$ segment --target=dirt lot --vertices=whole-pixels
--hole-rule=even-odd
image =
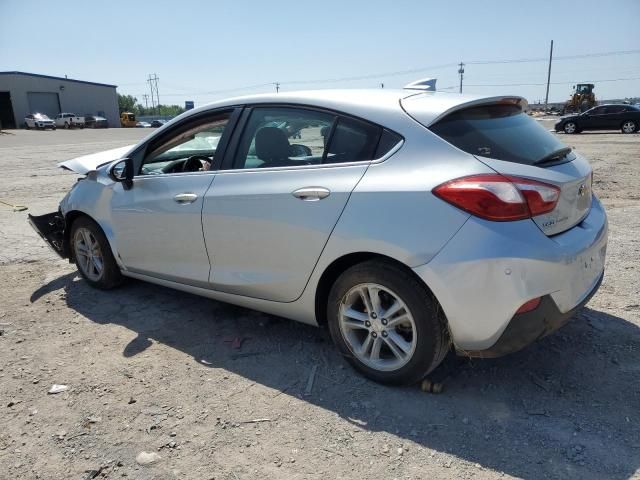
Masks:
[[[497,360],[461,361],[442,395],[425,394],[417,388],[386,388],[362,379],[346,365],[321,330],[133,280],[109,293],[94,291],[76,276],[75,268],[51,253],[26,223],[26,214],[0,204],[0,479],[92,479],[85,471],[100,470],[99,478],[165,479],[346,478],[450,479],[539,478],[621,479],[640,478],[640,180],[640,135],[584,134],[563,138],[593,161],[596,191],[607,207],[611,225],[606,274],[602,289],[570,325],[523,352]],[[0,136],[0,200],[26,205],[34,215],[53,211],[76,175],[56,169],[56,162],[88,153],[133,143],[148,131],[116,129],[99,131],[16,131]],[[161,459],[149,466],[138,465],[135,457],[142,451],[158,453]],[[46,394],[53,384],[66,384],[70,390],[54,395]],[[310,371],[317,365],[317,376],[309,394],[305,395]],[[240,348],[234,348],[233,338],[244,339]]]

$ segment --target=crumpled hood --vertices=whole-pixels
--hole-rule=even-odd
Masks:
[[[65,169],[70,170],[79,174],[85,174],[96,169],[100,166],[123,157],[136,145],[128,145],[130,146],[121,147],[96,153],[78,157],[58,164],[59,167]]]

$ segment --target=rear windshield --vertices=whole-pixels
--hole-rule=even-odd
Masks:
[[[455,146],[466,152],[474,155],[523,164],[531,165],[552,154],[567,147],[554,136],[544,129],[538,122],[522,112],[519,106],[497,104],[473,107],[452,113],[430,127],[431,131]],[[573,154],[569,154],[566,160],[573,160]]]

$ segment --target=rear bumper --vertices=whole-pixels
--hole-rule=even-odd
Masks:
[[[63,258],[69,258],[69,253],[65,241],[65,222],[63,217],[60,212],[54,212],[39,216],[28,215],[28,221],[31,226],[40,236],[54,252]]]
[[[491,222],[471,217],[439,253],[427,264],[414,268],[414,272],[424,281],[438,300],[447,318],[453,342],[458,350],[475,352],[493,349],[512,323],[518,309],[526,302],[539,297],[547,298],[562,316],[567,318],[596,291],[604,271],[608,231],[606,215],[599,201],[594,197],[590,213],[580,224],[567,231],[547,238],[532,220],[512,222]],[[542,320],[543,328],[533,325],[531,334],[525,335],[527,340],[533,341],[549,329]],[[559,321],[549,320],[548,324],[553,327]]]
[[[485,350],[469,351],[461,352],[467,356],[485,358],[494,358],[516,352],[564,326],[590,300],[597,291],[603,279],[604,273],[598,279],[594,287],[579,304],[568,312],[562,313],[550,295],[544,296],[536,309],[532,311],[514,315],[506,328],[496,343],[491,347]]]

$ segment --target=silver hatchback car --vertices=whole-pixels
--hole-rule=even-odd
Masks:
[[[588,162],[523,112],[527,102],[521,97],[479,97],[405,90],[329,90],[243,97],[211,104],[185,113],[132,146],[70,160],[60,165],[84,175],[61,202],[58,212],[29,219],[34,227],[61,256],[71,259],[89,284],[104,290],[119,285],[124,277],[131,277],[315,325],[327,325],[339,351],[364,375],[381,383],[404,384],[416,382],[437,367],[451,348],[468,356],[491,357],[514,352],[563,325],[596,292],[603,277],[608,225],[602,205],[592,193],[592,171]]]

